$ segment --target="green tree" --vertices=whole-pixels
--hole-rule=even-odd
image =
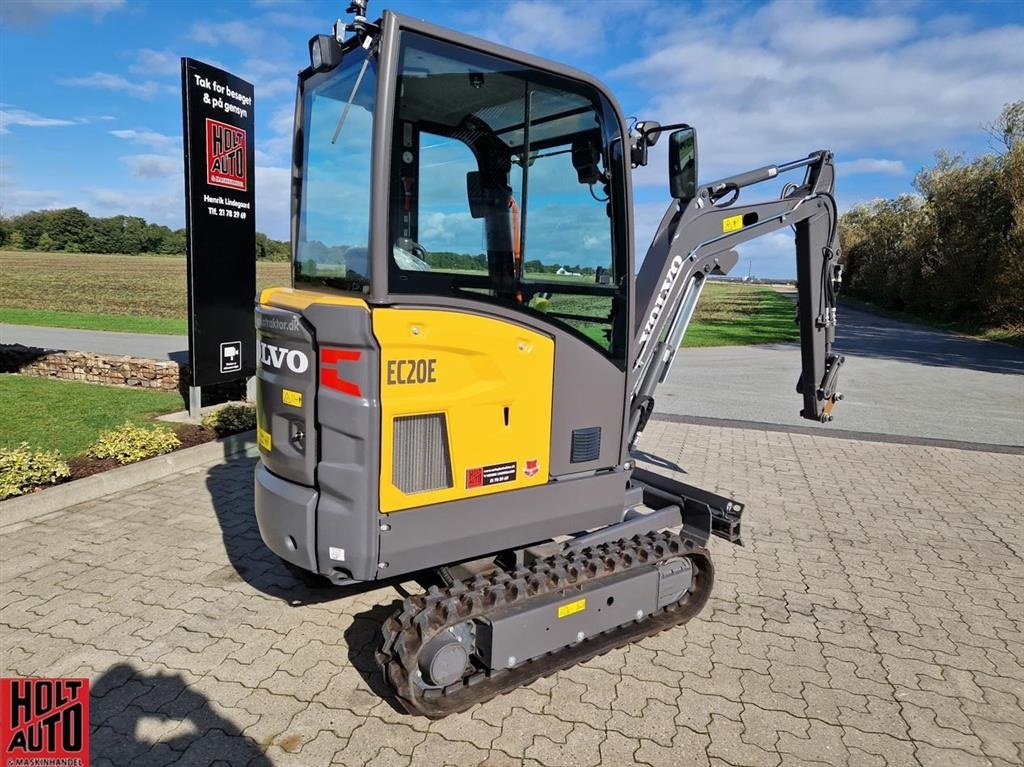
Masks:
[[[1014,146],[1024,140],[1024,100],[1017,101],[1005,104],[998,118],[986,127],[987,132],[1001,144],[1000,152],[1012,150]]]
[[[962,155],[940,150],[933,165],[919,171],[913,182],[919,194],[857,206],[840,218],[840,232],[847,272],[847,288],[853,294],[888,307],[909,310],[925,317],[992,327],[1024,327],[1024,171],[1024,101],[1007,105],[995,124],[1006,151],[966,160]]]
[[[37,243],[37,248],[42,251],[52,251],[55,246],[54,240],[51,237],[48,232],[43,232],[40,236]]]
[[[60,210],[50,211],[46,221],[46,232],[51,236],[57,250],[74,250],[68,246],[75,245],[80,249],[83,242],[88,236],[88,231],[91,226],[92,219],[88,214],[77,208],[70,208]]]

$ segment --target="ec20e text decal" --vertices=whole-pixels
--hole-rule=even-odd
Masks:
[[[436,383],[436,358],[428,359],[400,359],[387,361],[387,385]]]

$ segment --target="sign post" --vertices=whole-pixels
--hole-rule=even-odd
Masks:
[[[255,230],[253,85],[227,72],[190,58],[181,58],[187,246],[190,376],[189,413],[196,418],[200,405],[200,387],[253,376],[256,364],[254,316],[255,280]]]

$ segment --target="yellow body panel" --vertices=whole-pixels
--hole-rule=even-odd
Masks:
[[[389,512],[544,484],[548,481],[554,350],[553,339],[511,323],[483,316],[452,311],[409,309],[376,309],[372,312],[374,333],[381,347],[381,448],[380,511]],[[453,487],[406,494],[392,484],[394,418],[420,414],[445,413],[450,453]],[[486,475],[495,484],[477,484]]]
[[[266,288],[259,295],[259,305],[273,306],[301,311],[314,304],[349,306],[359,307],[369,311],[369,307],[363,299],[359,297],[338,295],[330,293],[289,288]]]

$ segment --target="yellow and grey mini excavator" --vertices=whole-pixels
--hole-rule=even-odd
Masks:
[[[687,621],[704,607],[713,585],[713,565],[705,545],[712,534],[739,543],[743,504],[637,467],[630,452],[653,410],[655,388],[666,378],[708,276],[726,274],[738,261],[734,246],[788,226],[795,230],[802,371],[797,386],[805,419],[830,421],[842,357],[832,352],[839,276],[833,160],[829,150],[706,183],[698,181],[696,132],[686,125],[628,122],[603,84],[583,72],[392,12],[372,22],[358,0],[348,8],[353,18],[310,40],[310,66],[299,74],[291,176],[293,285],[264,290],[257,301],[259,462],[255,478],[255,512],[264,543],[291,566],[340,586],[405,577],[432,585],[409,597],[383,625],[377,655],[384,677],[409,712],[440,718],[565,667]],[[634,260],[631,176],[666,132],[671,201],[641,265]],[[803,182],[787,184],[779,199],[739,206],[740,190],[800,168]]]

